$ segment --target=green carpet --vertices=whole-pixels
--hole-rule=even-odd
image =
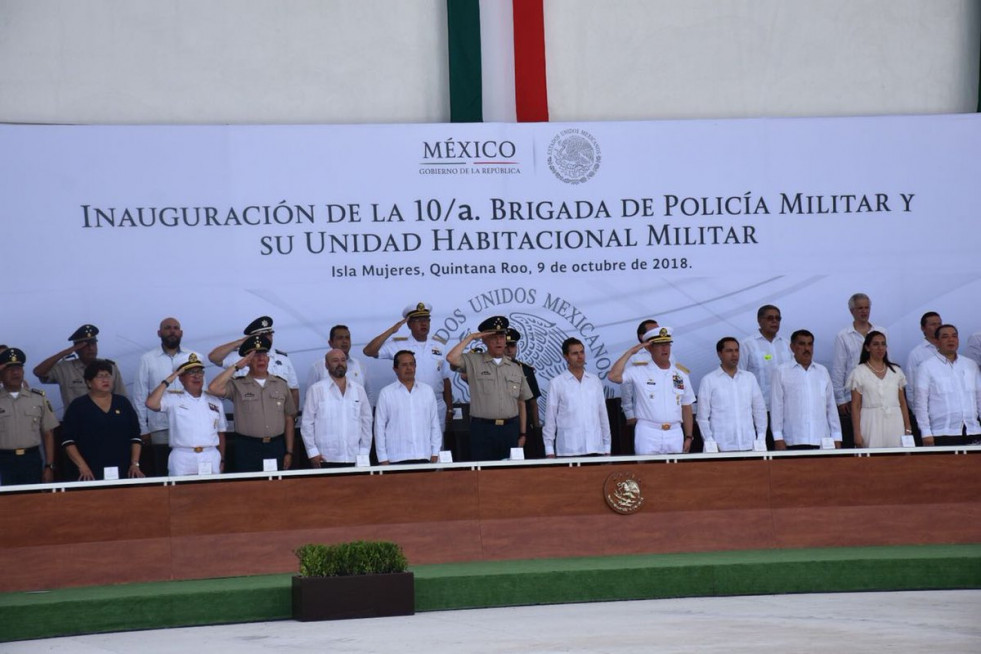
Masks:
[[[981,588],[981,545],[951,545],[719,552],[481,562],[415,566],[416,611],[422,611],[541,604],[659,598],[793,593]],[[290,574],[189,581],[161,582],[0,594],[0,642],[87,633],[287,619],[291,616]]]

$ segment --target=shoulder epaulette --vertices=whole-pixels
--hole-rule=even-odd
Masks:
[[[281,355],[285,357],[288,357],[288,353],[285,352],[277,349],[274,349],[274,352]]]
[[[395,336],[394,338],[393,336],[393,341],[398,342],[405,341],[409,340],[407,336]]]
[[[445,338],[437,336],[435,336],[431,339],[443,345],[447,345],[447,341]]]
[[[690,370],[686,367],[683,365],[679,363],[675,363],[675,366],[680,370],[686,374],[690,374]]]
[[[36,388],[30,388],[27,390],[29,390],[33,393],[37,394],[43,397],[45,396],[45,392],[43,390]]]
[[[172,394],[184,394],[184,390],[178,389],[171,389],[173,390],[168,390],[165,392]]]
[[[632,363],[632,365],[637,366],[646,366],[648,362],[644,361],[636,361]]]

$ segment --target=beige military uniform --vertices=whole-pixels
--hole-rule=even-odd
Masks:
[[[34,389],[20,391],[15,399],[6,389],[0,389],[0,450],[16,450],[36,447],[41,445],[43,432],[53,430],[59,423],[42,391]]]
[[[232,400],[234,407],[234,422],[235,432],[243,436],[258,438],[269,438],[281,435],[285,432],[285,416],[296,416],[297,410],[286,380],[277,376],[271,375],[266,378],[265,384],[261,385],[251,376],[231,379],[226,385],[224,398]]]
[[[507,357],[503,357],[499,366],[489,354],[468,352],[461,355],[462,366],[466,374],[470,390],[470,416],[485,419],[507,419],[518,415],[518,401],[525,401],[533,397],[520,365]]]

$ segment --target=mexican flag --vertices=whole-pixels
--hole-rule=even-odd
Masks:
[[[539,122],[548,121],[543,5],[544,0],[447,0],[451,122]]]

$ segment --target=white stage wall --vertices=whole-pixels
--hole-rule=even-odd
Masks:
[[[349,324],[358,357],[365,342],[397,321],[404,305],[424,299],[434,305],[433,331],[455,342],[489,315],[506,314],[528,334],[522,357],[535,365],[544,384],[562,366],[557,345],[569,334],[587,341],[589,368],[602,374],[634,340],[636,322],[650,316],[676,329],[675,357],[692,369],[694,383],[718,363],[713,344],[725,334],[741,338],[755,330],[757,306],[772,302],[783,309],[783,335],[803,326],[816,333],[816,359],[828,362],[834,334],[850,320],[845,301],[856,290],[872,296],[872,320],[889,328],[891,356],[901,363],[919,339],[918,316],[931,308],[960,327],[963,340],[981,325],[976,187],[981,175],[981,117],[977,115],[915,117],[611,123],[348,126],[0,126],[0,191],[7,279],[1,341],[26,350],[30,367],[62,348],[75,328],[88,321],[100,326],[100,353],[117,361],[130,383],[141,353],[159,344],[154,332],[163,316],[177,316],[184,325],[185,345],[206,354],[262,313],[276,318],[276,347],[289,352],[301,379],[324,352],[330,325]],[[374,390],[393,379],[388,362],[370,362]]]

